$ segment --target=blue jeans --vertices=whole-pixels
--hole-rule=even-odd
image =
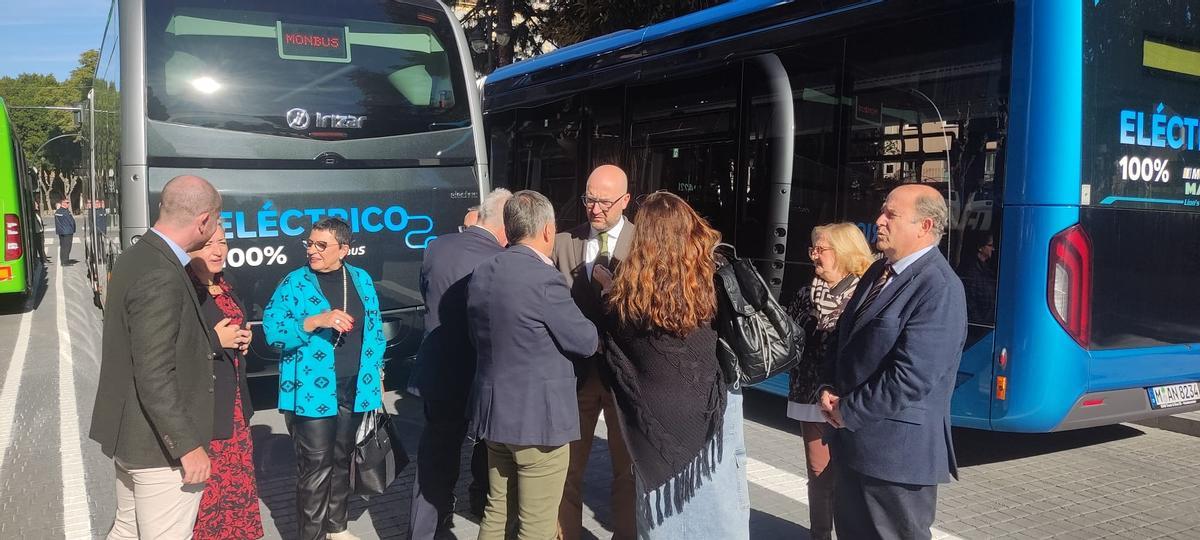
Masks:
[[[749,526],[750,504],[748,492],[746,468],[746,449],[744,437],[743,398],[740,388],[730,387],[722,427],[723,446],[722,459],[712,474],[683,506],[682,511],[665,518],[661,524],[652,524],[646,521],[646,498],[637,497],[637,534],[641,540],[674,540],[678,539],[701,540],[743,540],[749,538]],[[661,494],[652,492],[648,499],[653,502]],[[644,491],[638,478],[638,493]]]

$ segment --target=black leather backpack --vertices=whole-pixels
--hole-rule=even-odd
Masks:
[[[717,321],[719,337],[717,353],[728,385],[738,380],[743,385],[753,385],[792,368],[799,362],[805,343],[805,332],[785,311],[770,292],[764,280],[750,261],[739,259],[733,246],[721,243],[717,248],[718,267],[715,278],[718,301]]]

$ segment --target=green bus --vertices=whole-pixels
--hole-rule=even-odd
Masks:
[[[36,181],[33,177],[27,164],[4,100],[0,97],[0,213],[3,217],[3,255],[0,261],[0,300],[17,299],[23,300],[31,294],[44,262],[44,251],[41,219],[35,207]]]

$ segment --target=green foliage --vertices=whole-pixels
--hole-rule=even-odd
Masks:
[[[539,55],[546,44],[562,47],[624,29],[639,28],[719,4],[725,0],[499,0],[481,0],[463,17],[462,22],[468,37],[485,38],[489,44],[488,51],[472,54],[478,71],[486,73],[497,67],[499,57],[519,59]],[[497,14],[506,11],[512,13],[511,41],[503,52],[492,40],[498,23]],[[451,5],[473,3],[450,1]]]
[[[561,47],[621,30],[639,28],[720,4],[724,0],[602,0],[598,1],[560,0],[551,0],[546,11],[547,24],[543,26],[543,35],[551,42]]]
[[[71,111],[35,109],[11,109],[12,107],[73,106],[85,102],[99,58],[99,51],[89,50],[80,54],[80,63],[65,81],[60,81],[52,74],[23,73],[17,76],[0,78],[0,94],[10,107],[10,114],[18,137],[29,162],[39,170],[39,181],[43,186],[43,197],[47,194],[55,176],[61,179],[63,191],[70,192],[78,180],[72,177],[83,162],[86,140],[78,136],[53,139],[60,136],[80,133],[80,129]]]

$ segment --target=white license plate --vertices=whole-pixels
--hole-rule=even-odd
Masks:
[[[1200,383],[1193,382],[1189,383],[1152,387],[1147,389],[1152,407],[1156,409],[1186,405],[1192,404],[1200,402]]]

